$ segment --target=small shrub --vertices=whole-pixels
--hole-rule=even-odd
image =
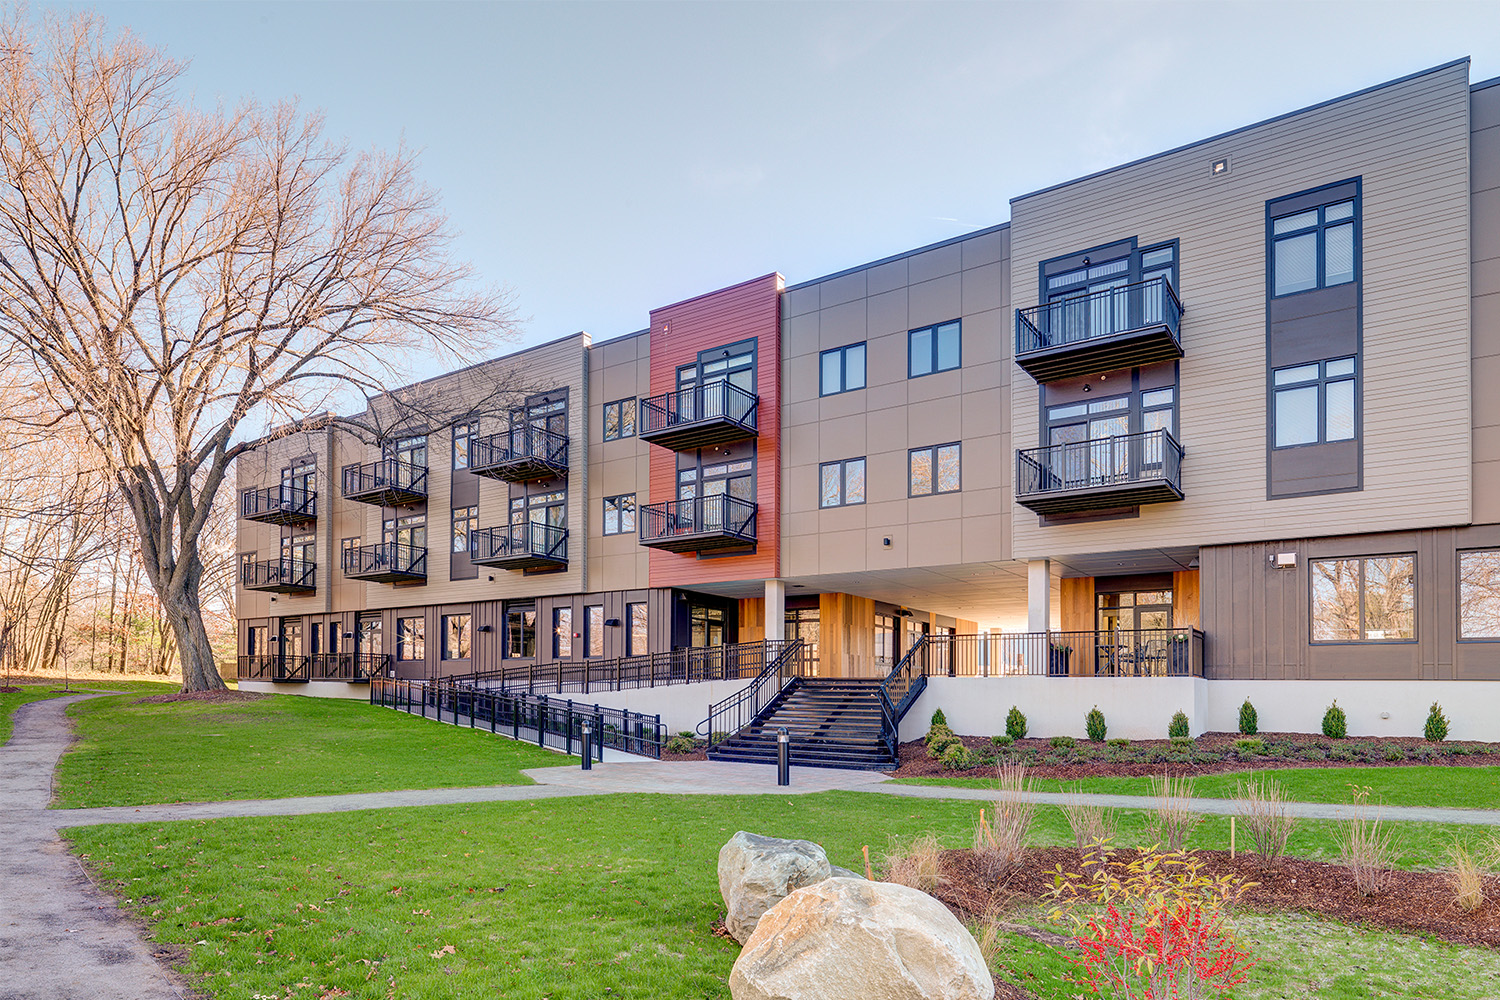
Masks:
[[[724,731],[716,731],[710,735],[710,745],[716,745],[722,742],[728,738],[729,734]]]
[[[1068,736],[1056,736],[1051,738],[1050,745],[1055,749],[1073,749],[1076,745],[1076,740]]]
[[[1107,727],[1104,715],[1096,706],[1086,715],[1086,730],[1089,740],[1096,742],[1102,742],[1106,739]]]
[[[1239,709],[1238,728],[1240,733],[1247,736],[1254,736],[1258,731],[1258,716],[1255,708],[1247,697]]]
[[[1181,750],[1191,750],[1194,746],[1194,740],[1190,737],[1173,737],[1170,741],[1173,748]]]
[[[1253,779],[1245,783],[1238,782],[1234,798],[1238,804],[1238,815],[1245,825],[1259,853],[1268,858],[1274,859],[1284,856],[1288,839],[1297,822],[1296,818],[1290,815],[1287,798],[1281,784],[1269,779],[1259,780]]]
[[[1372,814],[1370,802],[1372,791],[1368,786],[1352,786],[1353,817],[1342,825],[1338,838],[1342,862],[1350,869],[1358,889],[1365,896],[1375,895],[1388,884],[1392,874],[1390,868],[1393,856],[1391,831],[1382,828],[1382,820],[1377,811]]]
[[[677,733],[678,738],[679,737],[685,738],[690,740],[694,738],[694,733],[690,731],[681,731]]]
[[[1191,736],[1189,717],[1183,712],[1178,710],[1171,718],[1168,728],[1168,739],[1187,738]]]
[[[1471,748],[1462,746],[1450,746],[1443,751],[1450,756],[1467,756],[1473,754]]]
[[[670,753],[683,754],[691,753],[695,750],[695,746],[694,742],[690,736],[680,734],[669,739],[665,745],[664,749]]]
[[[1006,718],[1006,734],[1013,740],[1019,740],[1025,738],[1028,730],[1028,723],[1025,715],[1014,704],[1009,711]]]
[[[1130,740],[1126,738],[1112,738],[1107,741],[1109,746],[1122,749],[1130,747]]]
[[[930,727],[934,728],[939,726],[948,727],[945,716],[941,708],[937,708],[933,713],[930,720]]]
[[[1075,845],[1080,851],[1101,846],[1113,840],[1118,824],[1118,816],[1115,810],[1091,804],[1081,794],[1081,786],[1075,785],[1068,789],[1070,797],[1060,805],[1074,836]]]
[[[930,892],[947,880],[941,875],[940,862],[942,847],[936,836],[928,832],[916,838],[904,851],[895,846],[885,857],[886,880],[925,892]]]
[[[1336,699],[1326,711],[1322,723],[1322,734],[1331,739],[1344,739],[1347,734],[1347,718],[1345,712],[1336,705]]]
[[[1463,912],[1472,913],[1484,903],[1484,874],[1480,864],[1470,849],[1456,840],[1449,852],[1451,863],[1447,873],[1454,896],[1454,902]]]
[[[1147,816],[1147,825],[1152,837],[1157,843],[1166,845],[1170,852],[1182,851],[1187,839],[1203,820],[1203,816],[1191,810],[1194,781],[1186,777],[1173,778],[1165,775],[1151,777],[1152,794],[1157,800],[1157,805],[1153,813]]]
[[[1248,753],[1258,753],[1263,749],[1264,745],[1263,741],[1259,738],[1242,738],[1234,740],[1234,746],[1239,750]]]
[[[933,759],[941,760],[946,752],[953,746],[962,746],[961,739],[948,733],[938,737],[929,742],[927,750],[929,756]]]
[[[1036,805],[1025,764],[1007,763],[998,767],[998,797],[992,804],[988,818],[982,813],[974,832],[973,848],[980,862],[991,875],[997,877],[1022,861],[1024,854],[1025,840],[1035,814]]]
[[[1298,755],[1301,760],[1310,762],[1327,760],[1327,754],[1321,749],[1314,747],[1302,748]]]
[[[1406,753],[1400,748],[1396,746],[1388,746],[1385,750],[1382,756],[1385,761],[1392,762],[1402,761],[1406,759]]]
[[[1007,735],[996,735],[991,737],[991,741],[994,746],[1001,747],[1007,747],[1012,745],[1015,741],[1014,737]]]
[[[936,740],[940,738],[954,736],[953,731],[946,725],[940,724],[931,727],[923,740],[930,746]]]
[[[978,756],[956,739],[943,750],[940,760],[943,767],[948,770],[969,770],[978,765]]]
[[[1438,702],[1434,702],[1431,706],[1424,728],[1424,736],[1428,741],[1436,743],[1446,739],[1449,731],[1449,724]]]
[[[1334,748],[1329,753],[1329,758],[1333,760],[1344,762],[1354,761],[1356,758],[1354,754],[1346,749],[1342,748]]]
[[[1413,759],[1421,761],[1429,761],[1439,756],[1433,748],[1425,746],[1419,746],[1412,751],[1411,756]]]

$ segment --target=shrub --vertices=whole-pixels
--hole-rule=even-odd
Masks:
[[[1005,735],[996,735],[991,737],[992,744],[998,747],[1008,747],[1015,742],[1015,738],[1007,734]]]
[[[944,749],[940,758],[943,767],[948,770],[969,770],[978,765],[978,756],[956,739]]]
[[[692,753],[695,749],[695,743],[689,735],[680,734],[668,740],[664,748],[667,752],[681,754]]]
[[[1240,733],[1249,736],[1255,735],[1258,731],[1258,716],[1255,708],[1247,697],[1239,709],[1238,729]]]
[[[1338,707],[1335,700],[1326,711],[1322,723],[1322,732],[1324,736],[1333,739],[1344,739],[1347,734],[1347,719],[1343,710]]]
[[[1484,885],[1482,868],[1468,847],[1455,840],[1449,851],[1451,864],[1447,872],[1455,903],[1463,912],[1472,913],[1484,903]]]
[[[1441,742],[1446,739],[1449,729],[1449,724],[1439,704],[1435,702],[1431,705],[1424,729],[1424,738],[1431,742]]]
[[[930,727],[947,727],[948,725],[944,714],[940,707],[933,712],[930,721]]]
[[[1081,786],[1075,785],[1068,789],[1070,797],[1060,805],[1074,836],[1075,845],[1080,851],[1104,845],[1113,840],[1118,824],[1118,816],[1115,810],[1087,803],[1081,794]]]
[[[1076,745],[1076,740],[1068,736],[1055,736],[1050,739],[1050,745],[1055,749],[1073,749]]]
[[[1152,794],[1157,800],[1157,805],[1153,813],[1147,816],[1147,825],[1153,839],[1159,844],[1165,844],[1171,852],[1182,851],[1188,837],[1203,820],[1203,816],[1190,809],[1193,796],[1193,779],[1185,777],[1172,778],[1164,774],[1159,778],[1153,775],[1150,780]]]
[[[1194,740],[1190,737],[1172,737],[1169,742],[1174,749],[1185,750],[1191,750],[1194,746]]]
[[[927,752],[931,758],[941,760],[946,752],[952,747],[957,746],[961,747],[963,742],[957,737],[949,734],[940,736],[929,743]]]
[[[1168,735],[1170,739],[1190,738],[1190,721],[1184,712],[1178,711],[1171,718],[1168,729]]]
[[[946,881],[940,871],[941,845],[935,835],[928,833],[915,838],[909,847],[902,850],[893,843],[892,849],[885,857],[886,880],[925,892],[930,892]]]
[[[1096,705],[1086,716],[1086,730],[1089,740],[1096,742],[1102,742],[1106,739],[1107,729],[1105,718],[1103,714]]]
[[[724,731],[716,731],[711,734],[710,739],[710,744],[715,745],[722,742],[728,738],[729,734]]]
[[[1260,780],[1252,779],[1245,783],[1238,782],[1234,798],[1238,804],[1238,815],[1247,828],[1258,852],[1268,858],[1275,859],[1284,856],[1288,839],[1297,822],[1290,814],[1284,789],[1279,783],[1269,779]]]
[[[1356,757],[1353,753],[1343,748],[1334,748],[1329,753],[1329,759],[1345,762],[1355,761]]]
[[[954,735],[952,730],[946,725],[937,725],[930,728],[923,740],[930,746],[936,739],[947,737],[951,737]]]
[[[1258,753],[1263,749],[1264,743],[1260,738],[1243,738],[1235,740],[1234,744],[1237,749],[1249,753]]]
[[[1007,763],[998,767],[998,797],[992,804],[989,817],[982,811],[974,832],[973,848],[980,862],[992,876],[998,876],[1023,860],[1026,837],[1034,817],[1036,806],[1025,764]]]
[[[1027,719],[1017,706],[1012,706],[1006,717],[1006,734],[1013,740],[1025,739],[1028,729]]]
[[[1130,747],[1130,740],[1126,738],[1112,738],[1107,741],[1109,746],[1122,749]]]
[[[1405,752],[1397,746],[1388,746],[1382,755],[1384,760],[1392,762],[1401,761],[1406,758]]]
[[[1358,889],[1365,896],[1375,895],[1387,885],[1391,877],[1390,865],[1393,857],[1391,832],[1382,828],[1382,820],[1378,813],[1371,815],[1370,800],[1373,791],[1367,786],[1352,786],[1353,817],[1342,825],[1338,838],[1342,862],[1350,869]]]

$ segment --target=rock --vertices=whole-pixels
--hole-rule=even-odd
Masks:
[[[719,885],[728,913],[724,922],[731,936],[742,945],[749,938],[761,916],[794,890],[829,878],[832,870],[822,847],[808,841],[776,839],[739,831],[721,848],[718,864]]]
[[[976,940],[941,903],[924,893],[898,884],[834,877],[793,892],[763,915],[735,964],[729,981],[733,1000],[991,1000],[996,989]]]
[[[831,866],[831,873],[830,877],[838,877],[864,879],[863,875],[838,866]]]

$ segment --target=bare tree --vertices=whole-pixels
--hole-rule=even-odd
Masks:
[[[48,16],[39,24],[13,15],[0,31],[0,340],[10,348],[4,364],[25,386],[40,426],[76,426],[118,486],[138,527],[142,563],[176,639],[186,691],[222,687],[203,620],[201,540],[217,494],[235,457],[249,445],[243,428],[283,425],[322,409],[351,390],[375,396],[413,351],[474,355],[512,334],[513,316],[504,294],[472,288],[471,273],[449,256],[450,236],[433,194],[418,183],[410,151],[353,153],[325,137],[322,119],[289,105],[202,109],[181,98],[182,66],[126,33],[110,38],[97,18]]]

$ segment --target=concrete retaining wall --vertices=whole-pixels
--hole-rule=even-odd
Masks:
[[[339,681],[312,681],[304,683],[279,683],[264,681],[240,680],[238,684],[238,690],[264,693],[285,694],[369,701],[369,684],[356,684]]]

